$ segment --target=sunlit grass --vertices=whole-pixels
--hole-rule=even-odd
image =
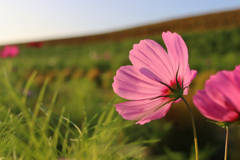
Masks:
[[[44,96],[49,79],[46,79],[41,89],[33,111],[29,108],[26,105],[27,92],[36,75],[35,71],[28,81],[24,90],[23,96],[19,96],[14,90],[8,77],[6,69],[2,69],[0,72],[1,78],[1,85],[21,112],[14,114],[8,106],[2,106],[0,109],[1,116],[0,131],[0,152],[1,158],[8,159],[56,159],[60,157],[78,159],[129,159],[142,159],[146,154],[143,144],[152,143],[159,141],[158,139],[132,142],[129,142],[128,138],[124,136],[124,128],[131,126],[133,122],[124,121],[121,117],[116,115],[114,107],[112,105],[115,98],[99,111],[91,118],[88,118],[85,107],[83,112],[84,120],[81,126],[77,126],[74,122],[71,121],[71,115],[64,117],[65,107],[62,108],[60,116],[53,113],[54,104],[57,97],[58,91],[54,92],[50,105],[48,107],[41,103]],[[40,116],[38,112],[42,112],[44,115]],[[91,124],[96,121],[95,125]]]

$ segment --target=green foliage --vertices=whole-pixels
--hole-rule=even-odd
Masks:
[[[159,160],[157,159],[166,160],[195,160],[196,158],[194,154],[194,146],[192,149],[190,155],[185,154],[181,152],[176,152],[172,151],[168,148],[166,146],[165,150],[166,154],[162,156],[159,156],[151,157],[152,160]],[[206,160],[210,158],[213,153],[216,149],[212,147],[208,146],[206,146],[206,148],[199,153],[199,159],[201,159]]]
[[[112,104],[115,98],[99,111],[88,121],[86,111],[83,112],[84,119],[81,130],[76,124],[70,120],[70,117],[64,117],[65,108],[62,109],[59,116],[52,112],[57,96],[58,92],[55,92],[50,103],[49,108],[42,104],[41,104],[49,79],[46,79],[41,89],[35,106],[33,112],[26,105],[27,92],[34,79],[36,72],[34,72],[27,83],[22,98],[17,94],[13,88],[7,74],[6,70],[2,69],[0,72],[1,78],[0,84],[9,94],[10,98],[15,104],[21,112],[17,114],[12,113],[10,108],[3,106],[0,109],[0,148],[0,158],[11,159],[56,159],[61,157],[68,158],[95,160],[96,159],[102,160],[109,159],[141,159],[145,154],[143,144],[154,143],[160,140],[157,139],[141,141],[129,142],[128,137],[123,136],[124,128],[132,126],[133,122],[124,121],[121,117],[117,115]],[[38,115],[40,110],[45,114],[42,116]],[[93,127],[92,125],[95,119],[97,122]]]

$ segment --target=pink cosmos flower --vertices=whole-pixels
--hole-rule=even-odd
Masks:
[[[12,46],[6,45],[2,51],[0,51],[0,56],[1,58],[14,57],[19,53],[19,48],[17,46],[13,45]]]
[[[240,97],[239,99],[240,93],[240,64],[238,67],[237,65],[234,71],[219,71],[216,75],[212,75],[209,80],[206,81],[204,89],[205,90],[197,91],[197,94],[193,97],[193,101],[195,105],[201,113],[202,114],[207,118],[215,121],[222,122],[231,122],[235,121],[239,118],[240,110]]]
[[[29,47],[33,47],[40,48],[45,44],[42,42],[31,42],[27,44]]]
[[[120,103],[115,105],[116,109],[123,118],[129,120],[139,120],[136,124],[140,124],[142,125],[156,119],[164,117],[174,102],[178,102],[183,94],[186,95],[188,92],[188,86],[195,77],[197,73],[195,70],[190,70],[188,62],[188,52],[186,44],[178,34],[169,32],[165,33],[163,32],[162,36],[167,48],[168,54],[163,48],[163,47],[156,42],[148,39],[144,40],[141,40],[139,44],[135,44],[130,52],[129,58],[133,65],[123,66],[118,69],[112,85],[115,93],[121,97],[132,101]]]

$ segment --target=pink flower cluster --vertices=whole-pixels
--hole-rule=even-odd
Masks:
[[[9,46],[11,45],[7,45],[2,49],[4,50],[0,51],[0,56],[1,58],[14,57],[19,53],[19,48],[17,46],[13,45]]]

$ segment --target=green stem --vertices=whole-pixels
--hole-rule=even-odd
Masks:
[[[196,160],[199,160],[198,155],[198,147],[197,136],[195,123],[193,115],[191,110],[186,100],[181,96],[181,98],[186,104],[190,112],[192,124],[194,137],[195,150]]]
[[[224,160],[227,160],[227,155],[228,141],[228,126],[226,126],[226,135],[225,148],[225,153]]]

